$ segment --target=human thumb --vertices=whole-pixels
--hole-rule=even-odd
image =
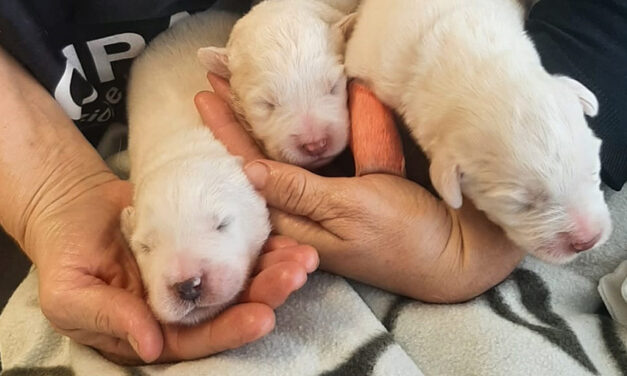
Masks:
[[[139,357],[146,362],[154,361],[161,353],[163,346],[163,340],[160,327],[152,315],[149,308],[142,299],[126,291],[106,286],[95,286],[74,292],[72,317],[68,319],[75,325],[85,330],[112,336],[129,342]]]
[[[342,184],[342,178],[327,178],[319,176],[299,167],[270,160],[257,160],[245,165],[245,172],[249,180],[267,201],[269,206],[290,214],[307,217],[315,222],[319,222],[327,218],[332,211],[341,207],[340,203],[341,199],[336,193]]]

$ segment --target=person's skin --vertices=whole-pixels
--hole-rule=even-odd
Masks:
[[[308,275],[318,267],[318,257],[316,251],[287,237],[275,236],[268,241],[248,289],[242,293],[241,301],[212,320],[195,327],[184,328],[171,325],[161,325],[156,321],[144,299],[144,293],[137,265],[122,236],[119,227],[119,213],[132,199],[132,185],[116,177],[55,101],[14,59],[0,48],[0,213],[0,225],[13,237],[35,265],[39,276],[39,298],[42,311],[56,330],[78,342],[95,348],[108,358],[122,363],[162,362],[199,358],[249,343],[269,333],[275,325],[274,309],[281,305],[292,292],[304,285]]]
[[[217,138],[223,142],[232,154],[242,156],[247,163],[245,171],[249,179],[266,199],[271,210],[273,226],[276,230],[318,250],[322,269],[422,301],[439,303],[460,302],[473,298],[504,280],[524,257],[524,253],[510,242],[499,228],[491,222],[466,199],[461,210],[452,210],[422,187],[411,181],[393,175],[375,174],[358,177],[323,177],[301,168],[265,159],[257,145],[235,118],[228,104],[230,93],[228,82],[209,73],[208,78],[216,93],[200,92],[194,100],[202,117]]]

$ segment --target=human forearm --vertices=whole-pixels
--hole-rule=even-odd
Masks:
[[[484,213],[477,210],[470,201],[466,199],[466,204],[459,210],[448,209],[452,225],[447,244],[438,262],[441,268],[438,283],[433,284],[430,291],[426,291],[424,296],[417,296],[418,299],[436,303],[447,303],[467,301],[479,295],[503,281],[514,269],[526,254],[508,239],[500,228],[486,218]]]
[[[343,241],[326,240],[316,232],[303,234],[308,237],[301,239],[317,247],[321,258],[321,268],[399,294],[427,302],[446,303],[465,301],[475,297],[504,280],[521,260],[525,254],[510,242],[500,228],[491,222],[467,200],[461,210],[452,210],[428,192],[415,184],[406,180],[384,175],[373,175],[360,178],[359,188],[349,189],[345,205],[350,208],[359,208],[361,215],[348,221],[359,219],[359,223],[342,223],[345,219],[323,221],[323,226],[334,229]],[[276,227],[287,231],[302,228],[286,217]]]
[[[341,275],[408,297],[430,303],[455,303],[469,300],[481,294],[503,281],[514,269],[525,255],[506,240],[492,234],[486,235],[484,239],[480,238],[483,225],[468,224],[462,225],[455,221],[449,236],[449,240],[443,250],[429,249],[420,249],[424,246],[429,247],[430,238],[399,248],[395,242],[399,239],[396,235],[389,241],[389,245],[372,248],[353,248],[339,251],[318,246],[321,260],[321,269]]]
[[[0,89],[3,94],[0,99],[0,182],[0,223],[34,262],[36,257],[27,245],[33,226],[52,207],[78,194],[88,186],[101,184],[114,178],[102,160],[51,96],[13,59],[4,50],[0,49]]]

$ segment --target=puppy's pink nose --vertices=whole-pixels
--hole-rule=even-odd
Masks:
[[[307,154],[311,156],[316,157],[323,155],[328,148],[329,141],[327,137],[323,138],[323,139],[307,143],[302,144],[301,149]]]
[[[586,251],[592,248],[597,244],[601,237],[601,233],[598,233],[592,237],[588,238],[588,240],[584,240],[578,239],[571,237],[571,245],[576,251],[581,252]]]

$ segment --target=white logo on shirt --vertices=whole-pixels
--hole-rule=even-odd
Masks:
[[[108,121],[113,116],[111,104],[117,104],[122,99],[122,91],[118,88],[109,89],[106,94],[106,108],[96,110],[89,114],[82,114],[82,106],[95,101],[99,97],[97,92],[92,86],[92,92],[88,97],[77,100],[71,96],[72,81],[75,71],[86,80],[82,64],[76,52],[76,47],[72,44],[63,48],[62,52],[66,59],[66,63],[64,72],[55,88],[54,97],[71,119],[76,120],[83,119],[83,120],[103,122]],[[85,42],[96,70],[100,83],[110,82],[116,79],[113,69],[113,63],[118,61],[135,58],[145,47],[146,43],[144,38],[136,33],[127,32]],[[189,15],[189,12],[179,12],[170,17],[169,27]],[[126,49],[113,53],[107,52],[107,46],[120,45],[126,45]]]

